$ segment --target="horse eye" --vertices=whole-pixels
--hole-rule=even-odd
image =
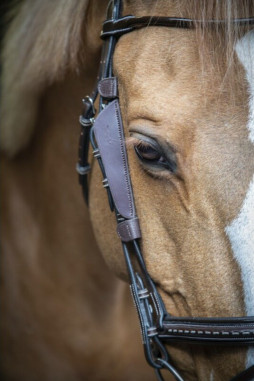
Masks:
[[[152,145],[140,143],[140,144],[134,146],[135,151],[139,159],[148,163],[162,165],[166,166],[166,161],[164,157],[161,154],[161,153],[156,150]]]

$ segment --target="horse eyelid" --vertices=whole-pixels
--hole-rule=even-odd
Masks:
[[[177,163],[175,159],[175,150],[171,148],[169,148],[170,152],[166,153],[165,152],[160,145],[155,139],[153,143],[149,138],[145,139],[142,139],[143,135],[141,137],[141,134],[136,134],[140,136],[140,138],[132,136],[132,135],[126,139],[127,148],[128,146],[133,147],[137,146],[141,144],[145,145],[150,146],[156,150],[165,160],[167,164],[167,165],[162,164],[164,163],[158,164],[154,164],[150,163],[151,168],[157,169],[157,171],[160,166],[162,171],[165,170],[169,171],[174,174],[177,172]],[[150,164],[144,159],[143,163],[145,166]]]

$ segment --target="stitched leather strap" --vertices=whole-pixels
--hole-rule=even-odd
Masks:
[[[237,345],[242,344],[254,344],[254,322],[253,317],[241,318],[177,318],[168,316],[163,322],[163,330],[158,335],[165,340],[178,341],[184,341],[193,342],[197,341],[201,343],[207,342],[208,343],[214,342],[215,343],[229,343]]]

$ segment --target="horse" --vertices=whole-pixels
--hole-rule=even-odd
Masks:
[[[108,209],[106,192],[102,187],[98,163],[92,159],[92,170],[89,179],[89,217],[80,195],[73,171],[77,133],[72,129],[79,106],[75,100],[92,89],[97,75],[101,45],[99,38],[101,23],[105,18],[107,2],[74,2],[61,5],[26,1],[17,6],[3,41],[1,118],[2,150],[13,159],[4,157],[2,164],[6,177],[2,182],[3,284],[2,291],[3,305],[2,330],[4,337],[2,372],[6,379],[42,379],[77,380],[89,377],[93,379],[154,379],[142,361],[141,352],[134,343],[137,329],[124,284],[111,276],[100,255],[99,250],[110,269],[126,282],[127,273],[120,242],[115,232],[115,219]],[[250,25],[242,26],[230,20],[254,16],[253,4],[246,1],[237,2],[167,1],[130,1],[123,1],[123,15],[180,17],[203,21],[194,28],[186,29],[155,26],[134,30],[120,37],[115,46],[113,71],[118,80],[120,106],[126,138],[131,179],[142,236],[140,243],[147,269],[169,313],[174,316],[215,317],[253,316],[252,258],[253,254],[253,83],[253,56],[254,36]],[[252,347],[177,345],[168,345],[169,355],[186,380],[228,380],[254,363]],[[209,24],[208,20],[227,20],[222,24]],[[121,351],[117,366],[111,357]],[[27,35],[27,28],[35,34]]]

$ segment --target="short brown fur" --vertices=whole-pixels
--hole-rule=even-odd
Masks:
[[[132,380],[153,379],[152,373],[144,364],[141,348],[136,345],[137,324],[126,293],[126,286],[110,276],[97,248],[73,169],[75,164],[77,133],[73,128],[79,108],[79,99],[92,88],[98,66],[100,24],[105,14],[106,2],[68,1],[58,2],[25,0],[21,5],[18,14],[6,32],[2,55],[1,140],[2,148],[10,157],[31,144],[13,160],[4,158],[2,162],[5,178],[1,185],[3,250],[2,329],[4,340],[2,372],[6,380],[68,380],[82,380],[87,377],[97,380]],[[245,314],[239,268],[233,258],[224,228],[238,213],[253,172],[253,149],[247,138],[247,91],[243,70],[233,52],[234,43],[246,30],[239,28],[231,29],[228,22],[226,29],[184,31],[150,28],[134,32],[121,38],[114,57],[115,71],[119,78],[120,100],[127,138],[132,127],[157,134],[176,145],[180,171],[177,177],[161,174],[151,177],[141,167],[134,155],[130,140],[128,151],[136,204],[143,234],[142,247],[149,271],[158,285],[169,312],[179,316],[234,316]],[[208,380],[212,370],[215,381],[223,381],[244,368],[245,349],[176,348],[169,348],[173,358],[188,380]],[[200,19],[242,17],[253,16],[253,3],[238,0],[230,7],[230,1],[176,1],[125,1],[125,13],[191,17]],[[114,216],[109,214],[106,196],[101,186],[98,167],[94,165],[91,177],[91,217],[96,240],[109,266],[121,277],[127,279],[119,241],[116,237]],[[115,357],[120,367],[115,367]],[[129,370],[122,375],[121,369]]]

